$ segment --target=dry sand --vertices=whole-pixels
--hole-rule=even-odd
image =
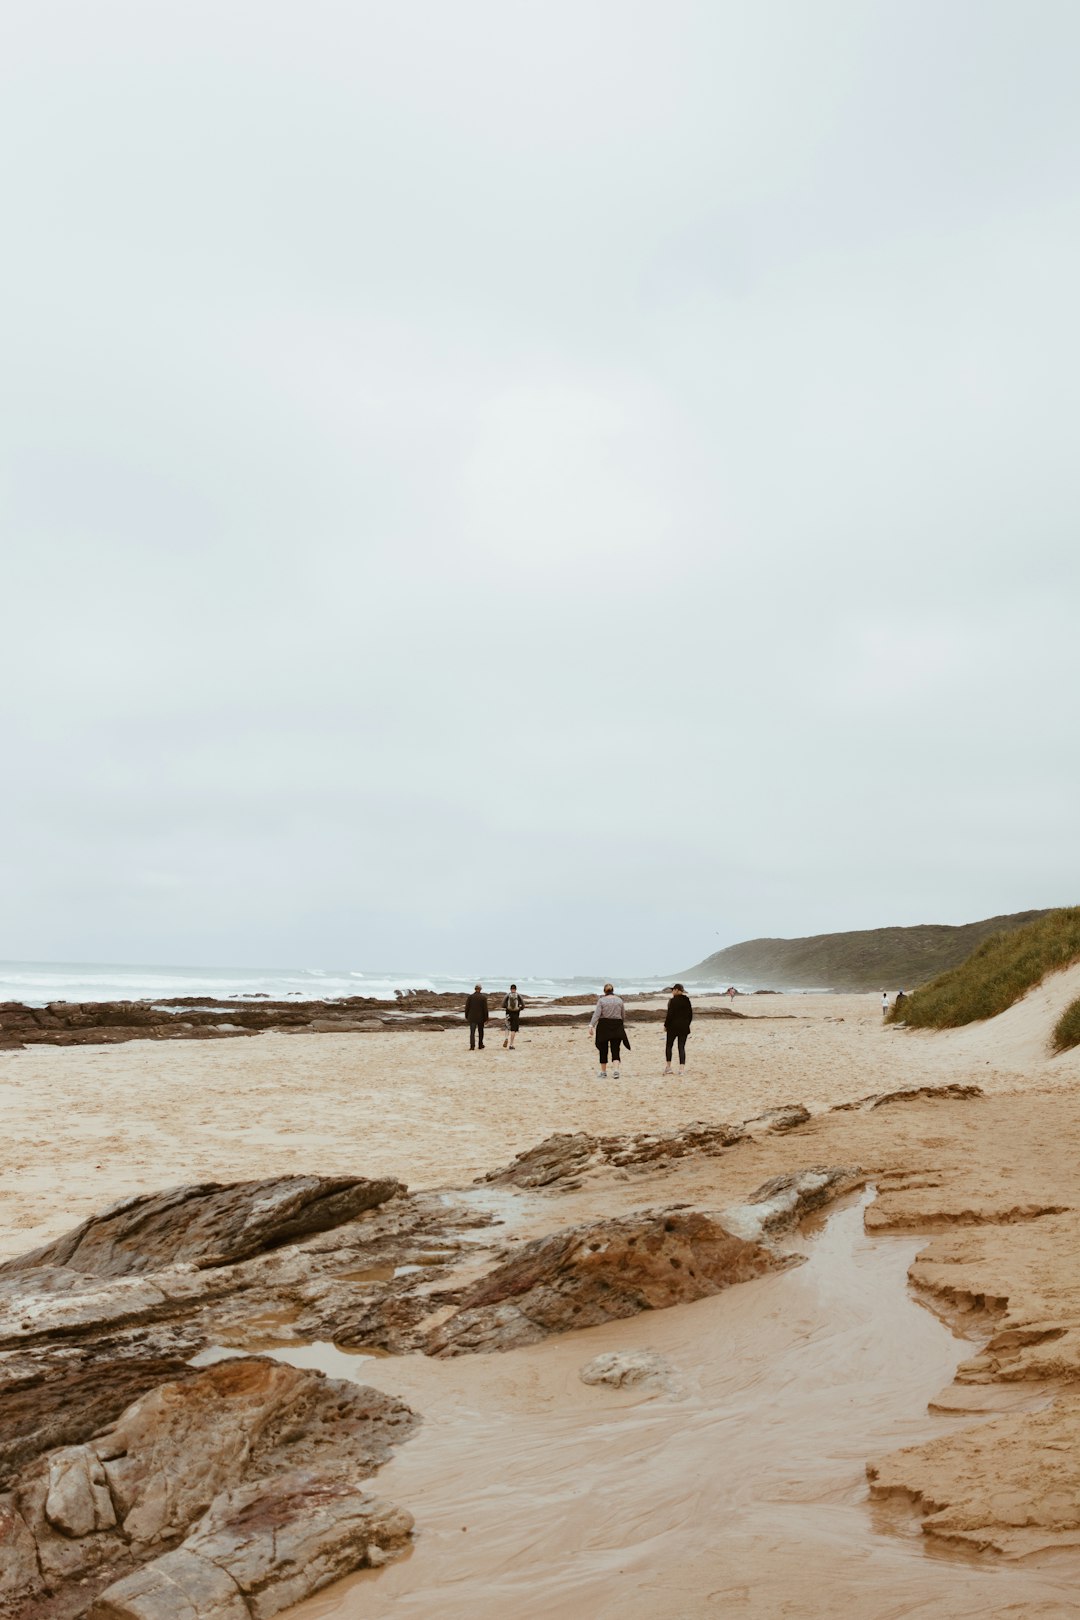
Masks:
[[[784,1102],[800,1102],[815,1112],[873,1092],[909,1085],[975,1080],[987,1090],[1054,1088],[1080,1082],[1080,1049],[1051,1060],[1045,1047],[1055,1008],[1080,994],[1080,967],[1059,975],[992,1025],[935,1035],[883,1027],[878,996],[773,996],[736,999],[743,1020],[699,1021],[689,1042],[687,1078],[662,1079],[663,1037],[658,1025],[630,1026],[634,1044],[618,1081],[599,1082],[595,1050],[582,1029],[523,1029],[514,1054],[501,1049],[501,1031],[493,1024],[485,1052],[469,1053],[465,1031],[332,1035],[272,1035],[199,1042],[140,1042],[85,1048],[34,1047],[0,1055],[0,1107],[5,1139],[0,1205],[0,1256],[20,1252],[58,1233],[118,1197],[193,1180],[253,1177],[292,1172],[396,1174],[413,1186],[468,1181],[556,1131],[614,1132],[675,1126],[691,1120],[741,1119]]]
[[[506,1354],[452,1362],[325,1356],[325,1364],[400,1393],[426,1415],[425,1428],[378,1477],[376,1489],[416,1513],[421,1533],[411,1559],[318,1597],[296,1614],[345,1620],[378,1614],[692,1620],[696,1617],[1080,1616],[1080,1214],[1080,1052],[1050,1058],[1046,1043],[1057,1011],[1080,992],[1080,968],[1056,976],[994,1024],[934,1036],[882,1027],[878,997],[762,997],[735,1002],[749,1017],[695,1026],[688,1077],[662,1080],[662,1033],[642,1024],[620,1081],[602,1085],[583,1030],[523,1030],[518,1050],[469,1053],[464,1032],[291,1036],[82,1049],[39,1048],[0,1057],[5,1163],[0,1206],[0,1253],[22,1251],[125,1194],[186,1181],[300,1171],[393,1172],[414,1185],[464,1182],[559,1129],[616,1132],[747,1117],[784,1102],[804,1102],[816,1115],[809,1127],[619,1185],[641,1205],[687,1200],[722,1208],[779,1171],[820,1163],[861,1163],[881,1190],[870,1208],[842,1211],[809,1247],[809,1264],[706,1301]],[[584,1387],[576,1371],[601,1349],[658,1349],[673,1364],[674,1395]],[[866,1112],[826,1112],[870,1092],[975,1080],[989,1095],[979,1102],[922,1101]],[[547,1225],[604,1212],[616,1184],[600,1181],[560,1196]],[[957,1338],[903,1286],[907,1268],[941,1314],[956,1315],[968,1338]],[[913,1504],[938,1513],[945,1542],[920,1536]],[[867,1502],[866,1461],[894,1494],[884,1506]]]

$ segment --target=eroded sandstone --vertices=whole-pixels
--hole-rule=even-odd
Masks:
[[[376,1391],[262,1358],[229,1359],[149,1391],[86,1443],[49,1452],[22,1472],[5,1502],[0,1536],[11,1552],[3,1593],[9,1615],[28,1620],[44,1611],[61,1618],[80,1615],[99,1592],[177,1546],[207,1563],[208,1540],[226,1538],[232,1549],[222,1566],[236,1569],[246,1558],[289,1603],[313,1589],[285,1558],[271,1580],[274,1535],[306,1552],[318,1584],[364,1562],[373,1536],[365,1505],[358,1503],[356,1481],[369,1476],[414,1429],[418,1420],[405,1404]],[[276,1613],[275,1608],[253,1605],[244,1613]],[[193,1607],[200,1617],[214,1609]],[[192,1549],[185,1539],[197,1530]]]

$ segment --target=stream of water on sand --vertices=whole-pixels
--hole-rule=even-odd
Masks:
[[[402,1562],[343,1581],[289,1612],[292,1620],[435,1620],[692,1620],[696,1617],[858,1616],[860,1620],[1076,1617],[1077,1561],[1035,1569],[932,1555],[912,1515],[879,1512],[867,1499],[866,1459],[947,1432],[961,1420],[928,1414],[926,1402],[947,1384],[969,1347],[909,1295],[905,1271],[925,1239],[865,1236],[863,1200],[833,1213],[816,1235],[799,1240],[807,1263],[696,1303],[605,1325],[510,1353],[435,1361],[419,1356],[370,1359],[324,1347],[282,1348],[275,1355],[399,1394],[424,1415],[424,1426],[370,1482],[372,1492],[408,1508],[418,1521],[415,1548]],[[674,1394],[585,1386],[578,1369],[600,1352],[649,1348],[671,1363]]]

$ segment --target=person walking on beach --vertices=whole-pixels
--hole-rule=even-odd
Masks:
[[[472,994],[466,999],[464,1014],[469,1025],[470,1037],[469,1046],[472,1051],[477,1043],[480,1050],[484,1050],[484,1031],[489,1015],[488,998],[483,994],[481,984],[477,983]]]
[[[665,1035],[665,1064],[664,1075],[671,1075],[673,1048],[677,1041],[680,1075],[684,1072],[686,1053],[686,1043],[693,1017],[692,1004],[681,983],[673,985],[673,993],[668,1003],[664,1021]]]
[[[589,1026],[589,1035],[595,1033],[595,1043],[598,1051],[600,1067],[599,1078],[607,1079],[607,1067],[610,1049],[614,1078],[620,1078],[620,1048],[624,1043],[629,1050],[630,1044],[625,1031],[625,1005],[623,999],[614,993],[613,985],[609,983],[604,985],[604,992],[598,999]]]
[[[516,984],[511,984],[508,995],[504,998],[503,1005],[506,1018],[507,1034],[502,1045],[509,1050],[515,1050],[515,1040],[520,1024],[520,1017],[524,999],[518,994]]]
[[[882,1011],[883,1017],[887,1016],[889,1009],[888,992],[883,990],[882,993]]]

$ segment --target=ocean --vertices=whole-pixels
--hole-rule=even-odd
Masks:
[[[37,1007],[52,1001],[94,1001],[157,1000],[181,996],[324,1000],[360,996],[392,1000],[397,992],[412,989],[468,994],[477,979],[436,973],[386,972],[315,968],[231,968],[184,966],[0,961],[0,1001],[14,1001]],[[604,979],[595,976],[535,977],[516,975],[518,988],[527,999],[579,995],[585,1000],[600,992]],[[671,978],[633,976],[615,981],[617,990],[625,994],[661,991],[671,984]],[[504,992],[512,979],[505,972],[478,975],[486,989]],[[726,984],[695,982],[692,989],[699,993],[724,991]]]

